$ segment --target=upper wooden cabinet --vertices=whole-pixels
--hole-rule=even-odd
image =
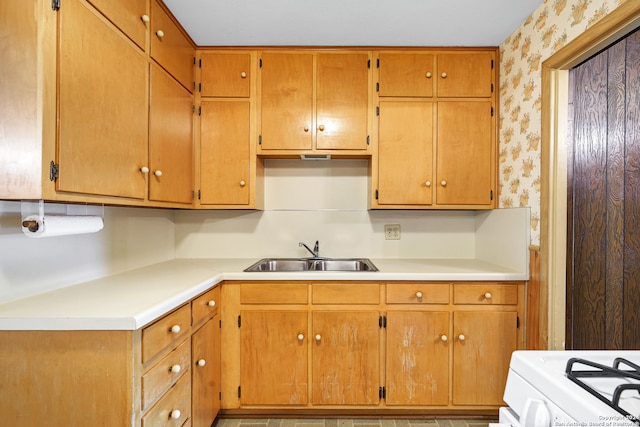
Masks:
[[[379,75],[377,86],[378,96],[383,97],[433,97],[448,98],[471,97],[492,97],[494,89],[495,61],[495,54],[491,52],[458,50],[445,53],[439,52],[422,52],[416,51],[394,52],[385,51],[378,54],[376,62]]]
[[[249,98],[251,94],[254,66],[252,57],[256,56],[250,52],[239,52],[235,53],[203,51],[200,55],[199,65],[201,69],[201,81],[200,92],[202,97],[243,98]]]
[[[449,209],[493,209],[497,200],[496,96],[495,91],[497,75],[495,64],[496,49],[470,50],[459,49],[448,51],[385,51],[376,53],[376,77],[379,84],[376,98],[378,122],[376,151],[372,157],[372,181],[371,208]]]
[[[199,144],[196,144],[198,164],[198,188],[197,207],[207,208],[242,209],[261,207],[261,190],[258,185],[263,168],[261,160],[256,158],[256,147],[252,142],[256,140],[255,120],[256,114],[256,88],[254,76],[257,66],[256,51],[203,50],[198,52],[198,60],[200,75],[199,90],[198,94]]]
[[[357,51],[333,52],[301,51],[291,52],[262,51],[259,86],[260,110],[260,134],[258,154],[269,155],[277,154],[324,153],[354,154],[365,155],[369,153],[370,84],[371,80],[370,53]]]
[[[145,49],[147,30],[150,22],[150,18],[146,0],[86,0],[98,10],[133,41],[142,49]]]
[[[193,91],[194,83],[194,73],[195,52],[194,47],[189,39],[168,13],[158,4],[158,0],[151,0],[151,42],[150,55],[155,60],[182,84],[188,91]]]
[[[145,175],[139,169],[147,165],[148,124],[148,63],[143,53],[134,47],[100,20],[98,16],[78,0],[65,1],[59,11],[59,27],[58,108],[57,155],[58,175],[56,191],[63,192],[144,199],[146,195]]]

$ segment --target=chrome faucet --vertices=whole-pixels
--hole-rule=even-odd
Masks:
[[[316,241],[314,247],[314,249],[312,250],[304,243],[303,242],[299,242],[299,247],[303,247],[310,252],[313,256],[313,258],[320,258],[319,253],[319,241]]]

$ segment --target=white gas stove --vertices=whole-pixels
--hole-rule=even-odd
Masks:
[[[532,427],[586,426],[640,426],[640,351],[606,351],[517,351],[513,353],[505,389],[504,400],[510,407],[500,409],[500,422],[493,426]]]

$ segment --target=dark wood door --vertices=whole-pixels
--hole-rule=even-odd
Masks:
[[[567,349],[640,349],[640,244],[640,32],[636,31],[614,45],[570,71],[569,112],[567,271]]]

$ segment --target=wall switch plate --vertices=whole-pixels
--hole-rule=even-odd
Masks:
[[[401,238],[401,231],[400,224],[385,224],[385,240],[400,240]]]

